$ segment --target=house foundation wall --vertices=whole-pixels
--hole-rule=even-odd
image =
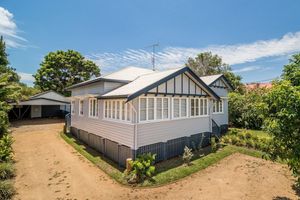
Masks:
[[[134,158],[140,154],[149,153],[156,154],[156,162],[162,161],[174,157],[179,156],[183,154],[184,148],[186,146],[193,149],[201,147],[205,147],[209,145],[210,141],[211,133],[208,132],[191,135],[190,137],[183,137],[170,140],[166,142],[161,142],[140,147],[136,150],[133,150],[129,147],[99,136],[93,134],[86,131],[71,127],[70,130],[71,134],[90,147],[96,150],[101,153],[108,158],[117,163],[123,167],[126,165],[126,158]]]

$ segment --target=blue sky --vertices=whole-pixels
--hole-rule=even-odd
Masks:
[[[205,51],[211,51],[220,55],[226,63],[230,64],[235,72],[242,75],[244,82],[268,80],[279,76],[284,65],[292,54],[300,51],[300,1],[260,1],[256,0],[246,1],[227,1],[223,0],[215,1],[157,0],[145,1],[135,0],[114,1],[70,0],[32,1],[0,0],[0,35],[4,35],[8,47],[9,59],[12,65],[22,77],[22,81],[32,84],[33,79],[31,75],[35,73],[44,56],[51,51],[73,49],[78,51],[98,64],[104,74],[129,65],[145,67],[151,67],[151,50],[148,46],[154,43],[159,43],[157,50],[157,68],[162,69],[182,66],[189,56],[193,57],[198,53]]]

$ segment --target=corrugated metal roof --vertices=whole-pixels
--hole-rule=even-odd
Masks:
[[[155,71],[149,69],[137,67],[131,66],[124,68],[116,72],[114,72],[110,74],[103,76],[103,78],[108,79],[120,80],[131,81],[135,80],[137,77],[148,74],[155,73]]]
[[[216,75],[202,76],[200,78],[203,82],[209,86],[209,85],[222,76],[224,76],[222,74],[218,74]]]
[[[76,84],[73,85],[65,89],[71,89],[94,83],[102,81],[113,82],[117,82],[126,83],[130,82],[134,80],[139,76],[152,73],[156,71],[154,71],[149,69],[137,67],[129,66],[118,71],[111,73],[107,75],[102,76]]]
[[[142,75],[137,78],[133,81],[112,91],[102,95],[102,97],[117,96],[128,96],[135,93],[152,84],[172,74],[177,71],[181,70],[183,68],[176,68],[178,69],[173,69],[160,72],[151,71],[153,72],[145,75]]]

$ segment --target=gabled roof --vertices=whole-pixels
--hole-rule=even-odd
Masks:
[[[203,82],[207,84],[209,86],[218,79],[222,76],[222,74],[218,74],[216,75],[202,76],[200,77]]]
[[[147,74],[154,73],[155,71],[149,69],[137,67],[129,66],[118,71],[111,73],[107,75],[102,76],[86,81],[76,84],[73,85],[67,88],[68,89],[72,89],[86,85],[87,85],[98,82],[103,81],[111,82],[128,83],[134,80],[139,76]]]
[[[11,105],[63,105],[68,104],[70,103],[68,99],[62,95],[54,91],[50,91],[52,90],[44,92],[31,96],[28,100],[26,100],[18,102],[11,103]]]
[[[103,76],[103,78],[108,79],[117,80],[132,81],[136,79],[138,77],[147,74],[155,73],[155,71],[149,69],[136,67],[130,66],[125,68],[124,68],[116,72],[111,73],[107,75]]]
[[[211,86],[218,80],[222,78],[229,89],[233,90],[234,89],[233,87],[226,77],[222,74],[217,74],[217,75],[201,76],[200,78],[206,85]]]
[[[219,96],[200,79],[191,69],[187,67],[183,67],[181,68],[173,69],[160,72],[154,72],[140,76],[133,81],[127,84],[107,93],[101,96],[101,98],[110,98],[123,97],[127,98],[127,102],[137,97],[159,85],[175,77],[180,74],[185,72],[189,72],[196,81],[212,96],[217,99],[219,99]]]

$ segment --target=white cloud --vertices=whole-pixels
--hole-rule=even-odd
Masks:
[[[212,53],[220,55],[225,63],[232,65],[252,62],[262,58],[285,56],[300,51],[300,31],[295,33],[287,33],[281,38],[256,41],[252,43],[229,45],[214,45],[203,48],[194,48],[172,47],[167,47],[156,53],[156,61],[158,68],[162,69],[165,68],[173,68],[181,66],[186,62],[189,57],[195,57],[199,52],[211,51]],[[125,51],[117,53],[100,53],[87,56],[90,59],[94,61],[101,66],[104,72],[109,71],[113,71],[114,69],[130,65],[149,67],[151,66],[151,53],[142,49],[133,50],[133,48]],[[251,68],[243,69],[249,71]]]
[[[32,83],[35,81],[34,76],[33,78],[32,74],[23,72],[17,72],[17,74],[21,77],[21,81],[23,82]]]
[[[13,14],[9,12],[9,11],[2,7],[0,7],[0,35],[2,35],[4,37],[7,47],[12,47],[14,48],[23,47],[22,43],[26,41],[27,40],[23,38],[18,35],[19,32],[16,23],[15,23],[13,18]]]
[[[255,71],[263,69],[262,67],[258,66],[248,66],[246,67],[245,67],[238,69],[233,70],[234,73],[241,73],[246,72]]]

